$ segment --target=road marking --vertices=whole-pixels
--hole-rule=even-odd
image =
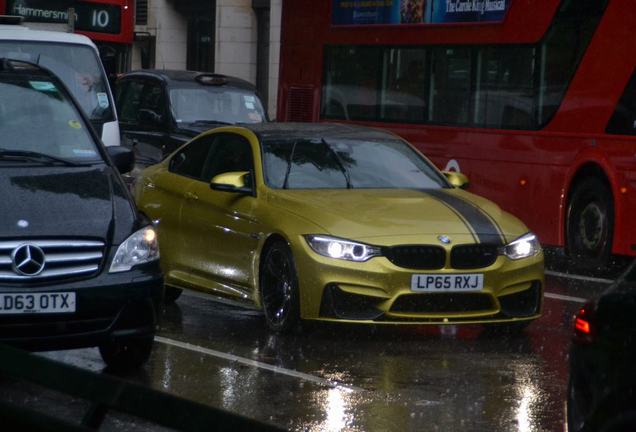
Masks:
[[[544,293],[544,297],[561,300],[579,303],[585,303],[589,300],[587,299],[557,294],[551,293],[546,293],[548,292]]]
[[[614,280],[599,278],[585,276],[565,273],[558,272],[546,270],[545,273],[547,275],[553,276],[561,278],[565,278],[590,282],[601,283],[606,284],[610,284],[614,282]]]
[[[265,363],[207,348],[196,345],[167,338],[160,336],[155,336],[154,340],[157,342],[200,353],[224,359],[230,361],[239,363],[247,366],[254,367],[270,371],[279,374],[285,375],[307,381],[312,382],[316,384],[349,391],[364,391],[364,389],[346,384],[293,370],[275,366]]]

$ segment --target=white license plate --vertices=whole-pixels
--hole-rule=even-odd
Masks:
[[[76,311],[76,293],[72,292],[61,292],[59,293],[0,293],[0,314],[30,314],[53,313],[72,313]]]
[[[412,275],[411,284],[411,290],[421,292],[476,291],[483,290],[483,274],[459,274],[445,275],[423,274]]]

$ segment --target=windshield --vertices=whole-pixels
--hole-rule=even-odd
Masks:
[[[230,88],[223,86],[199,86],[187,88],[174,88],[169,91],[172,113],[177,123],[193,123],[199,121],[205,121],[225,123],[262,123],[265,119],[265,113],[259,98],[252,92],[235,88]]]
[[[355,188],[388,188],[425,189],[446,187],[446,182],[436,170],[409,146],[400,140],[369,141],[350,139],[331,139],[318,141],[301,140],[297,141],[266,141],[263,146],[265,180],[271,188],[306,189],[325,188],[332,189]]]
[[[0,75],[0,148],[4,151],[25,151],[36,152],[60,158],[75,160],[94,160],[98,158],[97,148],[78,111],[56,83],[41,76],[33,77]]]
[[[78,45],[30,42],[10,40],[12,41],[0,41],[0,57],[4,57],[36,63],[49,69],[61,79],[76,99],[92,121],[108,122],[115,120],[110,97],[108,91],[108,83],[101,68],[100,61],[95,50],[88,46]]]

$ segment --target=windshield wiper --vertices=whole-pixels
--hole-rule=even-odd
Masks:
[[[0,148],[0,160],[5,159],[15,159],[39,162],[44,163],[48,162],[48,164],[62,164],[68,166],[83,166],[80,164],[69,160],[46,154],[33,151],[4,149]]]
[[[342,160],[336,151],[326,142],[323,137],[320,142],[333,154],[340,169],[344,177],[345,177],[347,189],[351,189],[352,185],[350,175],[345,166]]]
[[[288,181],[295,152],[298,141],[295,141],[293,144],[292,150],[291,150],[286,171],[282,188],[287,190],[288,186]]]
[[[228,122],[216,120],[200,119],[202,120],[196,120],[188,123],[195,124],[209,124],[228,125],[234,125],[235,123]]]

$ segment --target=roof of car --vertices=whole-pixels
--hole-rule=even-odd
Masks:
[[[0,40],[17,40],[39,42],[58,43],[79,44],[94,47],[94,43],[86,36],[67,32],[42,30],[35,30],[23,25],[10,25],[0,24]]]
[[[240,125],[252,131],[264,141],[277,140],[303,140],[340,139],[354,139],[368,141],[382,141],[400,139],[397,135],[389,131],[351,124],[327,123],[296,123],[290,122],[286,123],[282,123],[271,122],[271,123],[242,124]]]
[[[220,81],[215,85],[226,85],[253,90],[255,89],[254,85],[245,80],[235,77],[226,75],[207,72],[203,72],[183,70],[155,69],[142,69],[123,74],[120,78],[124,78],[138,76],[152,76],[174,84],[177,83],[195,83],[201,77],[209,77],[213,79],[217,79]]]

